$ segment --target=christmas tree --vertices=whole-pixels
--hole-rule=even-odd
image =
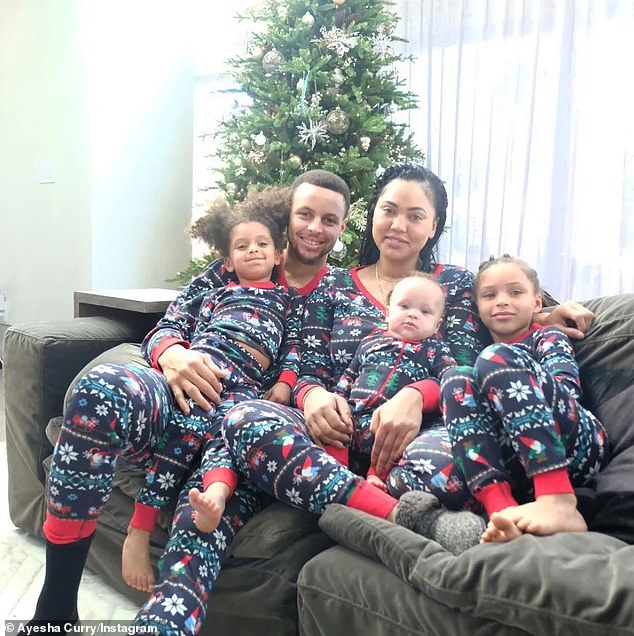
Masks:
[[[337,264],[345,266],[355,264],[361,236],[365,225],[365,210],[378,170],[399,161],[424,159],[406,126],[395,121],[397,112],[416,107],[416,96],[404,89],[394,64],[406,58],[394,51],[395,29],[398,18],[392,9],[394,3],[387,0],[268,0],[237,18],[253,23],[253,31],[242,55],[229,60],[233,80],[250,99],[250,105],[235,110],[220,123],[215,133],[217,145],[216,156],[220,165],[217,187],[232,201],[242,200],[249,186],[288,185],[305,170],[322,167],[339,175],[350,185],[353,203],[347,228],[342,238],[345,248],[332,254]]]

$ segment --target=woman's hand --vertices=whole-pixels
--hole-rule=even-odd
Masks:
[[[226,373],[215,365],[209,355],[175,344],[167,348],[158,359],[158,363],[165,377],[177,403],[182,412],[187,415],[191,412],[186,400],[189,396],[199,407],[206,411],[210,410],[213,404],[220,403],[220,394],[222,387],[220,380],[226,377]]]
[[[342,396],[328,392],[325,388],[317,387],[310,390],[304,398],[303,409],[306,421],[314,441],[320,446],[331,445],[341,448],[346,446],[352,432],[352,420],[349,407],[346,401]]]
[[[375,410],[372,418],[370,430],[376,435],[371,454],[371,465],[381,479],[385,479],[392,466],[400,460],[407,445],[418,435],[422,422],[422,395],[415,389],[405,387],[389,400]]]
[[[291,387],[287,384],[283,382],[277,382],[264,394],[263,399],[276,403],[284,405],[289,405],[291,396]]]
[[[543,312],[535,316],[535,320],[543,326],[557,326],[569,337],[573,339],[583,339],[585,334],[589,329],[594,317],[593,312],[576,302],[568,301],[556,306],[551,312]]]

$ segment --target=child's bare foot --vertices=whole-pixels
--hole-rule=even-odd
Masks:
[[[387,493],[387,487],[384,481],[379,478],[377,474],[373,474],[366,477],[366,481],[371,484],[383,491]]]
[[[542,536],[554,534],[560,532],[580,532],[587,531],[587,524],[576,507],[576,497],[571,494],[540,495],[535,501],[517,506],[511,506],[491,515],[491,520],[482,537],[482,541],[505,542],[517,538],[523,533],[527,533]]]
[[[582,532],[587,531],[587,524],[577,509],[576,505],[577,501],[573,494],[540,495],[535,501],[517,507],[514,516],[514,521],[519,529],[527,533],[538,535],[549,535],[559,532]]]
[[[502,510],[501,512],[493,513],[489,522],[481,538],[481,543],[492,542],[507,542],[517,538],[523,534],[522,532],[512,520],[504,515]]]
[[[189,502],[195,512],[195,516],[194,521],[197,528],[200,532],[209,533],[216,529],[224,512],[225,504],[230,492],[229,487],[223,482],[214,482],[203,492],[196,488],[192,488],[189,492]]]
[[[150,536],[150,532],[130,526],[129,525],[126,538],[123,545],[122,558],[122,576],[125,582],[131,587],[138,590],[146,592],[151,592],[154,585],[154,573],[150,561],[149,550]]]

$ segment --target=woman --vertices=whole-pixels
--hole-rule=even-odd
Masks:
[[[343,446],[350,441],[351,419],[345,400],[329,391],[351,359],[361,339],[383,321],[387,296],[399,278],[416,269],[433,273],[446,291],[446,315],[441,331],[457,360],[465,365],[473,361],[490,339],[475,310],[472,295],[472,274],[460,267],[436,264],[433,251],[445,227],[447,194],[439,177],[421,167],[407,164],[387,169],[377,182],[375,194],[369,206],[366,233],[362,246],[361,265],[349,272],[334,272],[324,278],[306,304],[301,371],[294,398],[302,411],[263,402],[246,402],[230,411],[225,421],[227,440],[243,473],[256,485],[283,502],[321,515],[328,503],[342,503],[391,520],[398,518],[397,498],[407,491],[420,490],[434,494],[446,507],[457,510],[472,500],[454,463],[446,431],[439,417],[423,415],[438,412],[439,383],[427,379],[404,388],[375,412],[372,424],[375,440],[370,461],[379,476],[385,475],[389,494],[382,493],[324,453],[323,445]],[[588,321],[588,316],[573,307],[561,310],[562,315]],[[351,458],[364,459],[351,447]]]

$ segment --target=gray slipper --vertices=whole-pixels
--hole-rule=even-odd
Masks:
[[[434,495],[421,491],[411,491],[402,495],[397,506],[396,515],[396,523],[408,528],[425,537],[433,540],[455,555],[457,555],[478,544],[487,524],[483,518],[469,511],[450,511],[440,507],[440,503]]]

